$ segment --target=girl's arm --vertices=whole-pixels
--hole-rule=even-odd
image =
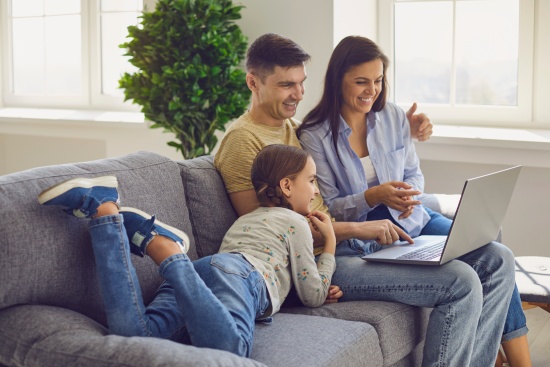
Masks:
[[[321,234],[325,241],[325,247],[316,264],[312,251],[312,242],[311,233],[309,233],[309,227],[305,228],[303,224],[297,225],[296,235],[289,238],[289,256],[291,276],[294,285],[300,299],[305,306],[312,307],[319,307],[325,302],[328,294],[332,276],[335,269],[335,263],[334,254],[336,242],[330,219],[323,213],[316,211],[309,215],[313,225]]]

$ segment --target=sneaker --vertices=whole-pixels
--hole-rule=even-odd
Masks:
[[[102,204],[108,202],[113,202],[119,207],[119,197],[117,189],[118,184],[116,176],[103,176],[92,178],[77,178],[68,180],[55,185],[41,192],[38,196],[39,203],[45,205],[56,205],[64,207],[65,212],[73,216],[89,218],[97,213],[97,208]]]
[[[146,253],[146,247],[157,234],[171,239],[178,244],[183,254],[186,254],[189,246],[189,237],[182,231],[156,220],[155,215],[151,216],[143,211],[134,208],[124,207],[119,210],[124,219],[124,223],[130,243],[130,251],[136,255],[143,257]]]

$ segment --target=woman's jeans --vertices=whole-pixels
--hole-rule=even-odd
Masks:
[[[426,266],[367,262],[361,259],[361,255],[379,250],[382,246],[372,241],[347,240],[337,245],[336,270],[331,283],[339,285],[344,294],[340,301],[371,300],[392,301],[416,306],[432,308],[427,330],[423,356],[423,366],[477,366],[484,367],[493,365],[504,329],[504,321],[508,313],[508,306],[514,287],[514,257],[511,251],[500,243],[492,242],[457,259],[440,266]],[[514,300],[509,308],[516,310]],[[431,212],[436,217],[441,214]]]
[[[146,308],[144,304],[137,276],[130,259],[129,243],[121,214],[90,219],[89,224],[101,292],[104,300],[110,333],[125,336],[149,336],[163,338],[181,342],[188,334],[194,346],[226,350],[242,356],[249,356],[252,348],[255,319],[263,315],[269,304],[267,289],[260,273],[240,254],[226,253],[205,257],[193,262],[184,254],[171,255],[159,265],[159,273],[165,280],[156,293],[152,302]]]

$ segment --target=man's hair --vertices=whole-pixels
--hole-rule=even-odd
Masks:
[[[281,189],[279,184],[282,179],[287,178],[294,179],[305,167],[309,154],[305,151],[296,147],[282,144],[273,144],[265,147],[258,153],[253,162],[251,170],[251,180],[261,206],[274,206],[293,209],[291,204],[287,200]]]
[[[252,43],[247,52],[246,63],[246,68],[248,72],[258,76],[263,83],[266,77],[273,73],[275,66],[279,66],[285,68],[302,66],[301,65],[310,60],[311,56],[304,51],[300,46],[290,39],[280,35],[271,33],[267,33],[259,37]]]

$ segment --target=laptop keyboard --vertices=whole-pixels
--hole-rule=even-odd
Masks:
[[[397,257],[397,259],[414,260],[430,260],[437,257],[441,255],[445,242],[445,240],[433,244]]]

